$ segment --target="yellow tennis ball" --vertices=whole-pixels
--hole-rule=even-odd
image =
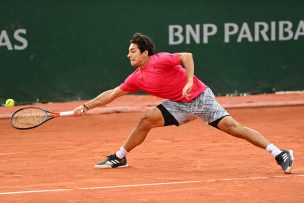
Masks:
[[[15,101],[12,99],[7,99],[6,102],[6,107],[13,107],[15,105]]]

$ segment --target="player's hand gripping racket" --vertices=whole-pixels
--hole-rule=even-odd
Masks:
[[[37,127],[50,120],[57,117],[69,116],[74,115],[74,111],[60,112],[51,112],[41,108],[37,107],[24,107],[14,112],[10,119],[10,121],[13,127],[20,130],[24,130],[31,129]]]

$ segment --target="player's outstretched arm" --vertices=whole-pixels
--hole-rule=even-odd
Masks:
[[[117,98],[124,95],[128,94],[128,92],[121,90],[119,86],[115,88],[104,92],[103,92],[95,98],[79,106],[74,109],[74,114],[77,115],[81,115],[85,113],[90,109],[100,106],[103,106],[111,102]]]

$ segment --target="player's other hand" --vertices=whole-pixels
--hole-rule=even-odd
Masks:
[[[190,96],[191,98],[191,92],[193,84],[193,82],[188,82],[185,86],[182,91],[182,97],[188,99],[189,99]]]
[[[85,114],[88,110],[84,105],[81,105],[77,107],[73,110],[75,116],[80,116]]]

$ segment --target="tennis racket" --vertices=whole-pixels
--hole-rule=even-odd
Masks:
[[[74,114],[73,111],[59,112],[51,112],[47,110],[38,107],[34,107],[30,106],[31,107],[25,107],[20,109],[13,113],[11,117],[10,118],[10,122],[13,127],[17,129],[22,130],[32,129],[39,126],[52,119],[58,117],[70,116]]]

